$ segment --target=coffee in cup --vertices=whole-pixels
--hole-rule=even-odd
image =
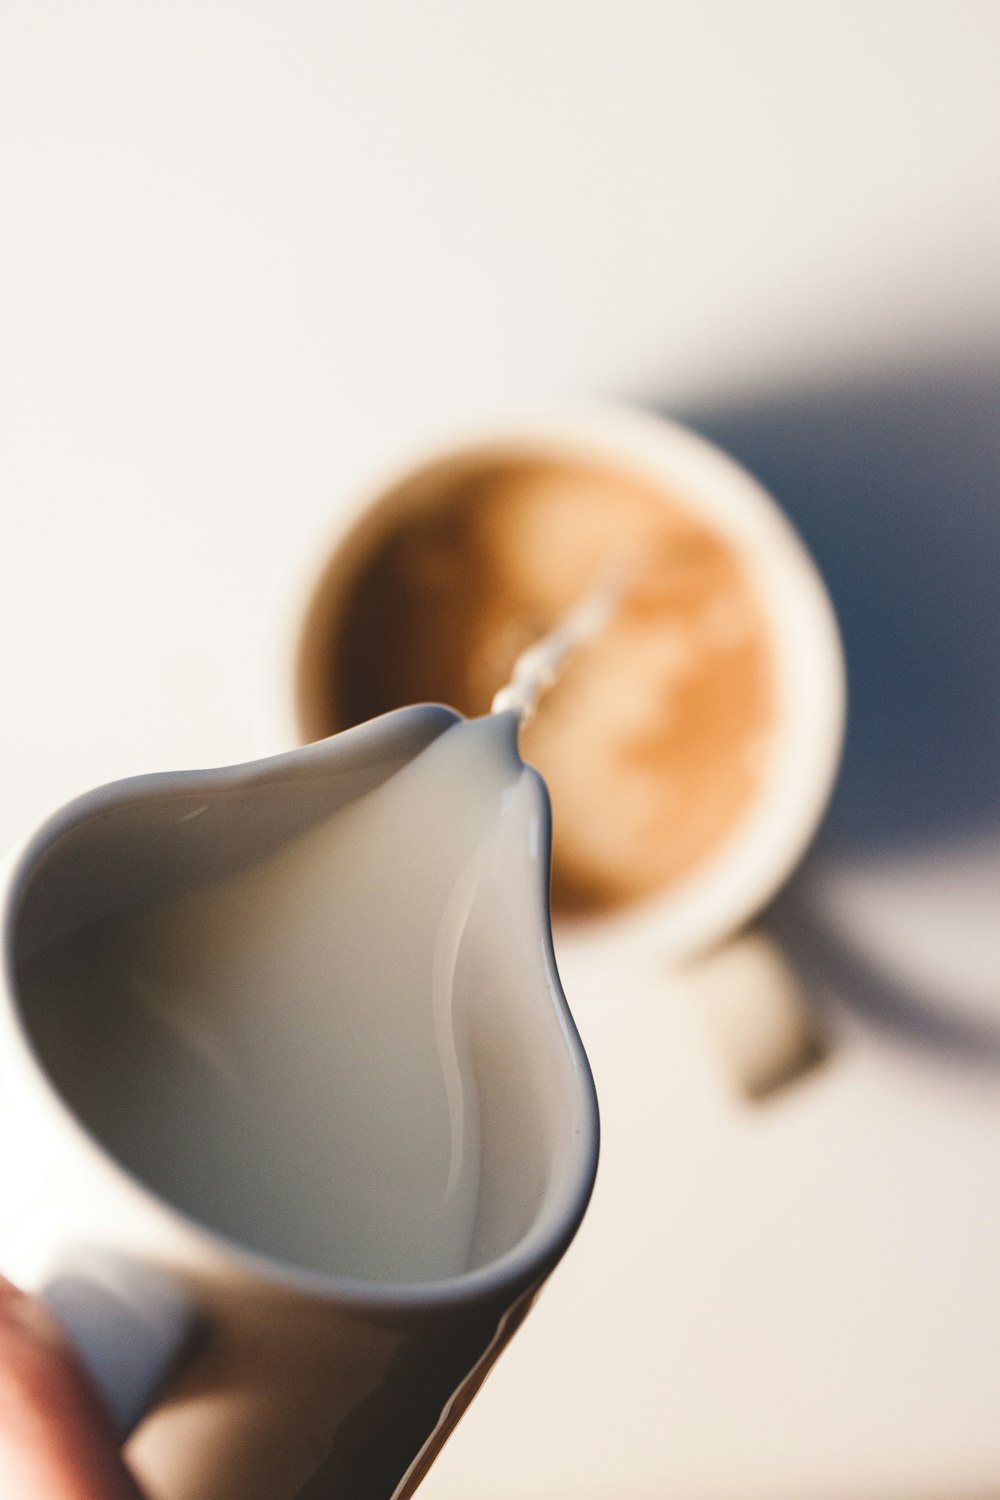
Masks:
[[[396,519],[374,535],[346,587],[324,646],[327,693],[316,697],[316,735],[334,732],[411,702],[442,701],[470,716],[485,713],[520,651],[548,630],[624,558],[636,576],[606,629],[571,659],[522,736],[522,751],[546,778],[554,808],[553,902],[559,913],[599,912],[668,888],[705,860],[745,814],[758,792],[775,736],[775,674],[766,621],[752,576],[738,552],[682,499],[614,466],[515,452],[489,456],[443,470],[432,488],[424,475],[395,492]]]

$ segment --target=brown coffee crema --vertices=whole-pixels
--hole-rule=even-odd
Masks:
[[[685,505],[642,477],[596,464],[501,454],[425,470],[385,499],[347,546],[339,584],[332,578],[311,665],[329,690],[313,699],[311,733],[326,734],[411,702],[440,701],[471,715],[485,713],[519,653],[605,578],[616,563],[638,561],[637,581],[602,638],[576,652],[522,734],[522,751],[548,782],[553,806],[553,904],[563,915],[611,908],[668,887],[691,872],[718,848],[748,810],[766,772],[777,712],[775,670],[764,616],[738,552]]]

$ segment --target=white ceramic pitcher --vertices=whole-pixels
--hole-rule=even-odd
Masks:
[[[45,1291],[117,1414],[135,1471],[155,1500],[385,1500],[410,1494],[571,1239],[584,1213],[596,1172],[598,1125],[592,1078],[555,972],[548,918],[549,809],[544,784],[519,758],[514,716],[467,722],[447,708],[422,706],[399,711],[322,742],[241,767],[138,777],[95,790],[54,815],[10,863],[4,896],[4,993],[0,1009],[0,1124],[8,1162],[0,1204],[0,1268],[21,1283]],[[92,1099],[66,1084],[65,1058],[54,1067],[52,1006],[93,1049],[115,1048],[115,1033],[96,1036],[71,970],[54,997],[38,979],[37,955],[99,922],[106,932],[138,910],[210,889],[301,841],[332,816],[408,775],[417,787],[428,756],[457,754],[456,766],[476,767],[465,791],[448,771],[456,796],[481,796],[495,827],[462,921],[454,986],[464,1017],[463,1063],[478,1115],[478,1185],[463,1263],[437,1276],[432,1258],[415,1279],[369,1279],[363,1272],[305,1264],[232,1232],[233,1200],[252,1191],[254,1162],[245,1160],[196,1213],[171,1188],[170,1140],[135,1144],[140,1157],[112,1148]],[[463,817],[437,822],[426,804],[399,839],[405,888],[421,889],[423,861],[465,857],[444,826],[464,828]],[[353,998],[333,973],[325,1029]],[[425,1004],[420,974],[413,973],[413,1004]]]

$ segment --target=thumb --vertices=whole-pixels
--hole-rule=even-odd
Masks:
[[[7,1500],[141,1500],[140,1493],[121,1457],[111,1422],[55,1319],[42,1304],[0,1277],[0,1494]]]

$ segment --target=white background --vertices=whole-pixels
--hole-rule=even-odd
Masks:
[[[89,784],[136,771],[244,759],[260,750],[261,680],[287,599],[356,476],[391,450],[456,417],[559,392],[623,393],[695,414],[855,379],[882,387],[893,372],[996,366],[1000,320],[1000,5],[987,3],[479,3],[147,4],[0,0],[0,664],[4,700],[0,837]],[[577,997],[604,1104],[606,1151],[595,1210],[576,1248],[426,1486],[428,1498],[574,1495],[575,1500],[963,1500],[1000,1494],[1000,1176],[997,1077],[834,1006],[838,1051],[822,1074],[755,1114],[731,1102],[680,983],[649,994]],[[867,955],[996,1020],[996,826],[933,849],[841,851],[813,864],[812,885],[829,921]]]

